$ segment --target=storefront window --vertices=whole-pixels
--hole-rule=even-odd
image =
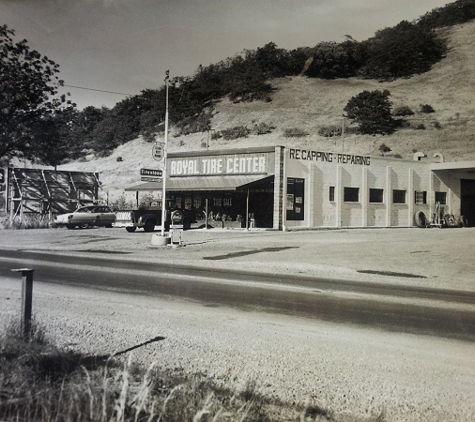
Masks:
[[[304,220],[304,178],[287,178],[287,195],[286,212],[286,216],[287,220]]]
[[[399,190],[395,189],[394,191],[393,189],[393,203],[396,204],[405,204],[406,202],[406,190]]]
[[[349,187],[345,187],[344,190],[344,202],[359,202],[359,188]]]
[[[335,188],[334,186],[330,186],[329,189],[329,201],[331,202],[335,202]]]
[[[416,205],[420,205],[427,204],[427,191],[415,191],[415,203]]]
[[[384,194],[384,190],[382,189],[370,189],[369,192],[369,202],[372,203],[383,203]]]
[[[447,203],[446,196],[447,198],[447,193],[445,192],[437,192],[436,190],[435,195],[435,200],[436,204],[438,202],[442,205],[446,205]]]

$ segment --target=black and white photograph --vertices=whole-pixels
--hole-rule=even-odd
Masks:
[[[475,0],[46,0],[0,0],[0,422],[238,422],[471,422],[475,420],[475,52]]]

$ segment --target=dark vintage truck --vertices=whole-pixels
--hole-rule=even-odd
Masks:
[[[130,233],[135,232],[137,228],[141,228],[146,232],[150,232],[154,231],[156,226],[161,226],[162,209],[138,209],[134,210],[120,210],[116,211],[116,219],[113,227],[123,227]],[[196,222],[193,212],[185,211],[173,212],[167,209],[167,217],[165,223],[165,230],[168,231],[172,222],[172,213],[174,217],[173,224],[183,225],[183,229],[186,230],[190,228],[192,223],[196,223]]]

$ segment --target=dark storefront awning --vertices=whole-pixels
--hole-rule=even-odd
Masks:
[[[166,187],[167,191],[219,191],[236,190],[239,188],[250,188],[256,184],[273,181],[275,175],[255,175],[251,176],[247,175],[239,176],[214,176],[192,177],[177,177],[167,179]],[[162,182],[144,182],[125,188],[125,191],[153,191],[162,189]]]

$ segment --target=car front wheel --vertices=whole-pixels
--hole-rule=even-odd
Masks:
[[[75,225],[73,224],[66,224],[67,229],[71,230],[75,228]]]
[[[89,224],[87,223],[81,223],[80,226],[81,229],[85,229],[89,228]]]
[[[126,227],[126,231],[130,233],[132,233],[136,231],[136,227]]]

